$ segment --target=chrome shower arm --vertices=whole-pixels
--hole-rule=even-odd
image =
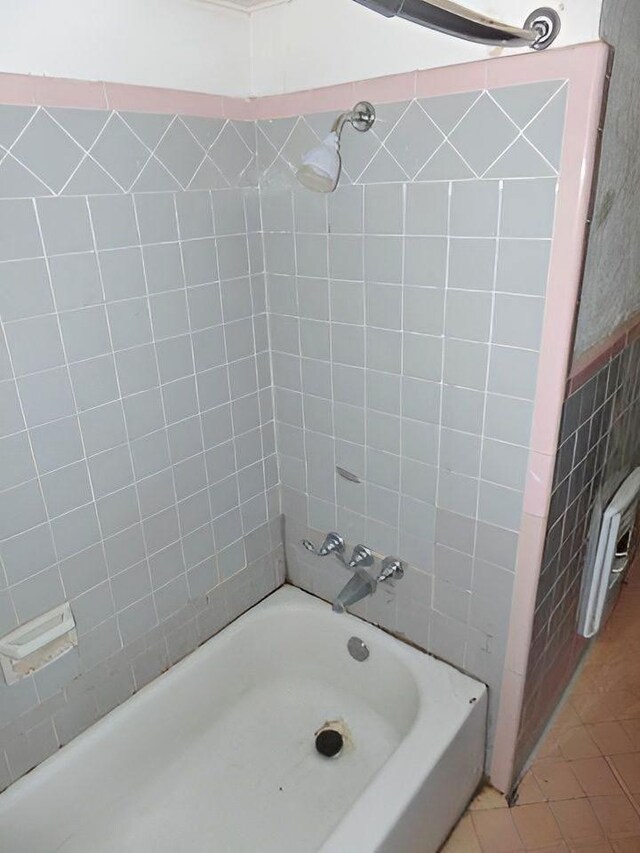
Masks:
[[[376,115],[374,107],[370,102],[363,101],[357,103],[352,110],[343,113],[337,117],[331,129],[335,133],[340,137],[345,124],[350,123],[358,132],[367,132],[375,122]]]
[[[431,29],[466,40],[489,45],[512,47],[528,46],[538,50],[548,47],[555,39],[560,29],[560,18],[554,10],[548,8],[538,9],[530,15],[522,28],[513,27],[491,19],[470,10],[450,0],[355,0],[360,4],[388,17],[398,16]]]

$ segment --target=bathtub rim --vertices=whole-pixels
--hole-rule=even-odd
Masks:
[[[366,836],[377,838],[370,850],[374,851],[399,820],[450,745],[457,731],[447,739],[434,739],[428,730],[425,705],[428,678],[420,678],[419,670],[425,662],[447,672],[449,686],[460,691],[456,699],[473,700],[467,713],[460,715],[458,731],[472,715],[483,714],[486,721],[487,689],[485,685],[437,658],[368,622],[350,614],[344,614],[337,617],[354,625],[362,640],[380,643],[408,670],[416,682],[419,704],[414,720],[394,751],[359,793],[348,812],[341,816],[323,842],[318,852],[331,849],[332,839],[350,829],[354,808],[367,809],[367,800],[384,801],[384,809],[371,809],[367,822]],[[117,730],[119,720],[130,712],[130,702],[147,703],[153,694],[164,692],[170,676],[185,674],[201,665],[213,651],[212,640],[225,634],[228,643],[243,629],[246,622],[269,618],[269,610],[284,608],[329,615],[327,602],[290,584],[285,583],[232,621],[180,661],[142,688],[0,794],[0,824],[13,805],[29,794],[29,788],[56,784],[56,778],[65,768],[59,766],[60,760],[72,760],[78,750],[91,748],[92,741],[99,743],[110,731]]]

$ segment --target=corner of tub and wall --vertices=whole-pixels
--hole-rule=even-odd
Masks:
[[[523,716],[538,591],[559,440],[563,406],[568,395],[576,392],[605,364],[637,338],[637,323],[620,327],[612,337],[571,363],[577,303],[581,281],[609,58],[609,48],[603,43],[593,43],[540,54],[517,55],[427,71],[409,73],[295,94],[244,100],[130,86],[91,83],[0,74],[0,99],[1,103],[166,113],[262,122],[348,108],[364,97],[377,105],[560,80],[568,81],[566,114],[544,315],[522,519],[519,531],[514,587],[492,757],[488,770],[492,783],[505,793],[512,790],[530,753],[523,753]],[[524,739],[531,751],[549,719],[553,707],[548,706],[526,719],[531,730]],[[572,666],[558,674],[554,692],[548,694],[548,700],[557,704],[585,646],[573,650]],[[288,582],[305,584],[300,572],[287,573]],[[430,650],[424,638],[403,635]],[[296,520],[291,524],[296,533],[307,528]],[[324,572],[327,564],[319,562],[315,571]],[[276,585],[285,582],[280,569]]]

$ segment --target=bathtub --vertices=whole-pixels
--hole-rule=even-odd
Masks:
[[[430,853],[438,850],[481,779],[485,741],[486,687],[353,616],[334,614],[327,604],[287,585],[263,601],[153,683],[142,690],[0,796],[0,849],[5,853],[277,853]],[[315,749],[315,734],[328,721],[343,731],[346,743],[338,757],[324,758]],[[369,658],[358,662],[347,649],[348,640],[355,635],[368,647]]]

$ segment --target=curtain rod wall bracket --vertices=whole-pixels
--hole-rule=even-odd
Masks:
[[[546,49],[556,40],[561,28],[561,20],[556,10],[546,7],[537,9],[528,16],[523,28],[514,27],[491,19],[470,10],[450,0],[354,0],[362,5],[389,18],[397,16],[451,36],[482,44],[505,47],[529,47],[536,50]]]

